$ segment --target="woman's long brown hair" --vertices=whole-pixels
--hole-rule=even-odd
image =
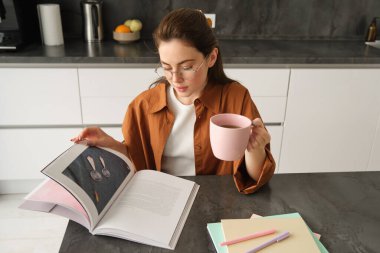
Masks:
[[[157,49],[162,41],[167,42],[173,39],[180,39],[194,47],[206,57],[211,53],[214,48],[218,48],[218,55],[215,63],[208,71],[208,83],[215,85],[224,85],[234,81],[227,77],[224,71],[223,66],[222,58],[218,42],[203,13],[199,10],[187,8],[181,8],[172,11],[162,19],[159,25],[155,30],[153,34],[153,38]],[[166,78],[162,77],[154,82],[153,86],[162,82],[167,82]]]

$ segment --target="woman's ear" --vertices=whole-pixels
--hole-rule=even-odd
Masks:
[[[208,67],[210,68],[213,67],[217,59],[218,55],[218,48],[214,48],[210,54],[209,55]]]

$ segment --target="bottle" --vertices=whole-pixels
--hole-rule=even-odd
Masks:
[[[372,42],[376,40],[377,27],[376,24],[376,18],[373,18],[373,19],[369,27],[368,28],[367,33],[365,39],[366,42]]]
[[[84,39],[88,42],[101,42],[103,39],[103,33],[102,14],[102,10],[103,0],[81,0],[80,4],[81,6],[83,21],[83,25]]]

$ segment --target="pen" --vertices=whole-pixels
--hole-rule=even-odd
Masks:
[[[288,232],[284,232],[270,240],[246,252],[247,253],[254,253],[277,242],[279,242],[289,237],[290,233]]]
[[[268,230],[262,231],[251,234],[240,238],[238,238],[223,242],[219,245],[223,246],[227,246],[230,245],[244,241],[252,239],[263,236],[275,233],[277,231],[274,229],[270,229]]]

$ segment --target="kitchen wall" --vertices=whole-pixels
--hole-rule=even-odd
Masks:
[[[144,26],[142,33],[142,38],[149,38],[162,17],[171,10],[182,7],[190,7],[200,9],[207,13],[216,13],[216,33],[219,38],[287,39],[363,39],[367,28],[373,16],[380,16],[380,0],[251,0],[128,0],[104,0],[103,10],[104,18],[104,29],[106,39],[110,39],[115,26],[130,18],[138,18],[143,22]],[[80,8],[80,0],[39,0],[38,2],[60,3],[61,7],[62,20],[65,38],[74,37],[81,37],[82,23]]]

